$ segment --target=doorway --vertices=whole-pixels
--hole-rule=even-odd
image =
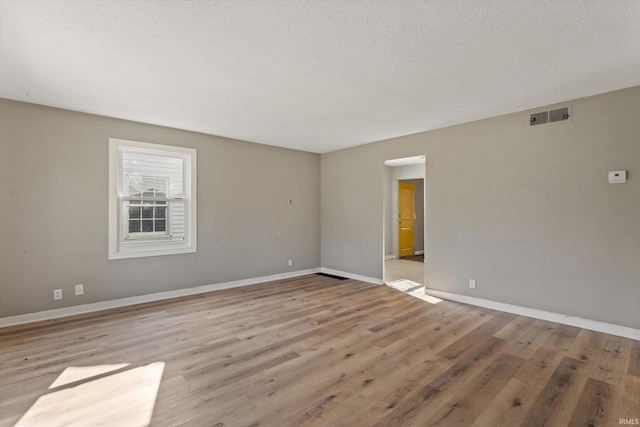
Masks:
[[[401,284],[402,288],[424,286],[425,268],[424,257],[425,241],[425,180],[426,172],[424,155],[415,157],[396,159],[385,161],[384,221],[383,228],[384,249],[383,272],[384,282],[398,288],[393,284]]]

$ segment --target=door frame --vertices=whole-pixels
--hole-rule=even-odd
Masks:
[[[385,270],[384,263],[386,259],[398,258],[399,253],[398,212],[397,202],[398,182],[405,179],[423,179],[423,240],[425,248],[425,279],[428,262],[426,257],[427,237],[426,221],[427,219],[427,197],[428,189],[426,155],[419,155],[410,157],[392,158],[384,161],[385,169],[383,184],[383,221],[382,228],[383,240],[381,262],[382,262],[383,282],[385,275]],[[420,172],[414,175],[397,178],[394,173],[395,167],[404,165],[422,165]],[[391,216],[391,225],[389,222],[389,216]]]
[[[410,219],[411,223],[412,236],[411,237],[411,247],[412,251],[411,256],[415,255],[415,224],[416,220],[415,197],[415,184],[406,182],[408,180],[400,179],[397,182],[397,199],[396,203],[398,215],[397,216],[398,220],[396,224],[398,245],[397,250],[397,257],[406,256],[401,253],[403,249],[402,240],[402,192],[402,187],[403,185],[411,187],[411,216],[414,217]]]

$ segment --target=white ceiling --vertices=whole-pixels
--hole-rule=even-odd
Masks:
[[[0,97],[320,153],[550,104],[640,84],[640,0],[495,1],[430,0],[426,1],[23,1],[0,0]]]

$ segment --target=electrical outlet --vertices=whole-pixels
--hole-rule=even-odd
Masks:
[[[76,296],[85,294],[84,293],[84,285],[82,284],[79,284],[75,285],[75,294]]]
[[[293,264],[293,263],[292,259],[289,259],[288,262],[288,266],[292,266]]]
[[[476,283],[475,279],[470,279],[469,282],[469,288],[474,288],[476,287]]]
[[[55,300],[61,300],[62,298],[62,290],[60,289],[55,289],[53,293],[54,299]]]

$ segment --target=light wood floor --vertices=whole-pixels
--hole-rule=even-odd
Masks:
[[[168,426],[351,426],[567,426],[619,426],[619,420],[640,418],[640,342],[609,335],[452,302],[431,304],[387,287],[311,275],[298,278],[9,328],[0,329],[0,425],[70,425],[109,424]]]

